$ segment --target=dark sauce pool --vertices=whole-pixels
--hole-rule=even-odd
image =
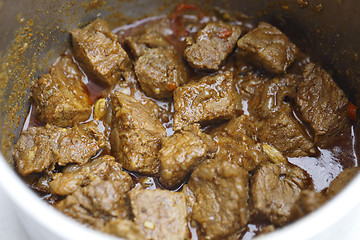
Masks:
[[[337,139],[332,145],[325,149],[318,148],[318,155],[313,157],[287,158],[291,163],[298,166],[306,171],[312,178],[316,191],[321,191],[327,188],[332,180],[344,169],[350,167],[358,166],[357,149],[359,149],[359,143],[355,136],[360,134],[354,123],[351,123]],[[118,27],[114,31],[119,37],[120,44],[123,44],[125,37],[142,33],[145,27],[157,27],[165,37],[167,41],[173,45],[177,54],[182,55],[185,47],[186,37],[194,35],[200,29],[208,22],[221,20],[216,14],[205,14],[194,10],[194,14],[175,16],[160,16],[143,19],[132,24]],[[106,89],[93,81],[87,77],[83,81],[87,86],[90,98],[94,104],[98,98],[107,98],[112,91],[119,91],[131,95],[137,99],[144,102],[151,98],[146,97],[140,90],[140,88],[135,78],[126,81],[122,80],[117,85],[110,89]],[[63,198],[43,191],[51,180],[38,174],[33,174],[24,178],[28,185],[32,188],[45,200],[51,204],[55,203]],[[172,126],[174,110],[173,106],[172,99],[158,100],[153,99],[163,112],[160,118],[167,131],[168,136],[173,134]],[[240,81],[242,75],[252,69],[237,59],[235,51],[224,66],[218,72],[231,71],[234,73],[235,81]],[[238,236],[239,239],[251,239],[265,227],[269,224],[258,219],[248,223],[244,230]],[[143,176],[137,173],[129,172],[133,179],[136,186],[140,184],[145,188],[150,189],[163,188],[156,177]],[[241,27],[243,34],[252,29],[255,25],[254,20],[236,19],[232,19],[230,22]],[[28,127],[35,126],[43,126],[43,123],[37,120],[31,106],[23,128],[25,131]],[[291,68],[289,71],[293,73],[298,73],[302,72],[304,64],[309,61],[309,57],[304,54]],[[239,99],[238,114],[249,114],[247,100],[249,99],[245,96]],[[195,71],[187,66],[188,75],[190,80],[195,80],[212,73]],[[100,121],[100,128],[105,134],[109,134],[109,125],[104,121]],[[192,227],[189,222],[188,225],[191,233],[192,239],[198,239],[197,229]],[[217,125],[203,126],[204,131],[215,128]],[[180,191],[186,180],[176,189],[171,189],[175,191]],[[96,157],[103,154],[110,154],[101,151]],[[64,54],[71,55],[70,49]],[[264,73],[254,71],[257,74],[264,75]],[[92,121],[92,117],[88,120]]]

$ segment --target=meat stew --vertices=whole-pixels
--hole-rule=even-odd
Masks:
[[[354,125],[346,116],[347,98],[328,73],[303,53],[277,28],[267,23],[225,17],[218,14],[201,12],[196,6],[181,6],[172,15],[144,20],[137,24],[122,26],[112,32],[104,20],[97,19],[84,28],[72,30],[72,47],[32,86],[32,110],[29,114],[30,126],[25,126],[14,151],[14,158],[19,173],[41,196],[66,214],[91,227],[126,238],[169,239],[246,239],[251,225],[256,225],[256,235],[284,226],[320,206],[348,181],[329,182],[345,168],[357,172],[357,156],[351,141]],[[127,231],[117,231],[123,224]],[[191,10],[179,14],[180,8]],[[89,83],[86,87],[82,78],[87,78]],[[325,171],[325,176],[315,171]]]

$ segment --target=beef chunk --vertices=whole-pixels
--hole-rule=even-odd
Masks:
[[[82,29],[75,29],[71,31],[72,41],[72,49],[76,59],[78,60],[87,73],[100,83],[108,86],[112,86],[116,82],[120,80],[122,73],[125,69],[124,68],[129,61],[127,54],[118,42],[118,38],[110,29],[106,21],[101,19],[97,19]]]
[[[141,232],[145,235],[147,239],[162,240],[170,239],[171,240],[183,240],[188,239],[187,215],[185,197],[182,193],[165,190],[146,190],[136,188],[129,192],[131,207],[133,211],[135,223],[139,226]]]
[[[296,95],[296,91],[298,86],[300,82],[298,75],[292,74],[288,74],[281,77],[277,77],[262,83],[262,86],[257,88],[257,92],[249,100],[249,110],[250,114],[263,119],[273,117],[280,111],[286,110],[290,114],[290,104],[284,100],[291,100],[295,99]]]
[[[125,39],[125,44],[130,50],[131,54],[135,60],[144,54],[146,50],[153,48],[171,48],[171,46],[165,39],[162,35],[157,32],[153,31],[151,32],[146,32],[143,34],[135,36],[130,36]]]
[[[331,198],[338,194],[353,178],[359,174],[360,168],[358,167],[352,167],[346,169],[342,172],[331,182],[329,187],[326,191],[326,195],[330,198]]]
[[[234,83],[239,95],[239,103],[240,101],[242,106],[241,110],[247,115],[250,115],[249,111],[251,110],[249,106],[249,102],[254,96],[258,95],[260,90],[258,89],[261,89],[264,82],[268,81],[268,78],[259,73],[251,72],[242,72],[244,73],[239,73],[235,75],[234,76]]]
[[[141,57],[139,57],[135,63],[135,71],[139,82],[142,89],[148,96],[156,98],[167,98],[172,96],[172,92],[183,83],[182,72],[173,52],[170,50],[160,48],[156,48],[147,50]]]
[[[167,38],[172,36],[173,32],[168,30],[172,28],[171,21],[167,18],[164,18],[151,22],[146,23],[146,28],[138,28],[130,34],[131,36],[126,37],[124,41],[125,46],[132,56],[134,60],[143,55],[145,51],[152,48],[156,48],[173,49],[174,47],[168,42]]]
[[[206,239],[221,239],[246,225],[248,218],[247,214],[248,186],[248,173],[243,169],[226,161],[222,162],[212,159],[203,162],[194,170],[187,185],[185,185],[184,189],[189,199],[188,203],[192,209],[192,218],[199,226]]]
[[[81,166],[76,166],[77,168],[75,170],[65,171],[56,175],[49,185],[52,193],[60,195],[68,195],[79,189],[80,187],[85,186],[89,184],[97,177],[106,180],[118,181],[125,182],[129,182],[130,186],[132,183],[132,179],[128,173],[122,170],[122,167],[120,163],[115,162],[115,160],[112,156],[104,155],[106,156],[99,157]],[[72,170],[74,167],[72,165]]]
[[[223,136],[219,135],[213,138],[215,142],[218,147],[218,150],[215,157],[218,161],[229,161],[243,168],[248,171],[252,171],[263,162],[265,162],[267,158],[263,152],[261,144],[257,144],[247,139],[244,141],[238,141],[228,136]]]
[[[216,153],[215,158],[221,161],[229,161],[236,164],[241,167],[248,171],[254,170],[260,163],[265,162],[267,158],[262,149],[262,145],[258,143],[255,143],[255,127],[247,115],[243,115],[233,119],[226,124],[212,131],[211,134],[214,138],[214,140],[218,149]]]
[[[63,166],[69,163],[73,163],[84,164],[102,148],[106,147],[109,148],[109,143],[106,138],[103,132],[100,132],[97,121],[93,121],[88,123],[76,126],[72,128],[62,129],[56,129],[57,132],[62,131],[57,140],[58,148],[56,149],[51,149],[56,156],[56,161],[59,165]]]
[[[154,117],[159,118],[163,122],[169,122],[169,119],[172,118],[173,114],[170,110],[171,110],[172,104],[171,99],[163,99],[159,105],[154,99],[150,98],[142,91],[139,83],[136,77],[134,72],[133,77],[127,78],[122,81],[118,82],[113,88],[105,90],[107,91],[102,95],[109,95],[115,92],[119,92],[134,98],[143,104],[151,113]],[[110,123],[110,114],[108,114],[108,119]]]
[[[251,199],[254,215],[262,215],[268,218],[274,225],[282,225],[288,221],[290,216],[291,210],[301,191],[302,190],[308,187],[310,181],[308,176],[301,168],[287,164],[276,164],[270,163],[263,166],[257,171],[252,180],[251,193]]]
[[[14,148],[13,153],[13,157],[16,164],[18,173],[22,175],[27,175],[33,172],[40,172],[46,169],[53,163],[54,159],[52,149],[57,147],[56,146],[53,135],[54,129],[55,128],[48,126],[46,128],[42,127],[31,127],[27,130],[22,132]]]
[[[195,41],[185,48],[184,55],[191,66],[197,69],[206,70],[218,70],[226,58],[233,50],[236,45],[236,41],[239,39],[241,32],[240,28],[236,26],[232,26],[222,22],[213,22],[207,24],[203,29],[198,32]]]
[[[145,239],[145,237],[140,231],[139,227],[132,221],[125,219],[114,219],[116,220],[112,220],[105,225],[101,230],[103,232],[111,234],[129,240],[141,240]]]
[[[235,103],[236,91],[233,82],[233,77],[231,72],[227,72],[216,75],[204,77],[198,81],[189,83],[182,87],[177,88],[174,92],[174,107],[175,111],[174,120],[174,125],[173,127],[175,131],[179,130],[185,126],[192,123],[213,121],[215,120],[230,119],[235,112]]]
[[[160,177],[159,179],[161,184],[168,188],[172,188],[177,187],[190,171],[209,155],[213,154],[216,149],[213,140],[209,135],[202,133],[198,124],[194,124],[189,126],[169,137],[162,140],[162,147],[159,153],[160,167]]]
[[[258,94],[258,93],[262,88],[263,84],[267,81],[269,81],[269,78],[259,73],[251,72],[245,72],[247,73],[242,73],[237,76],[234,77],[234,81],[237,89],[238,89],[241,96],[246,98],[250,100],[253,96]]]
[[[85,84],[81,81],[84,75],[70,56],[62,56],[55,65],[50,68],[50,74],[45,74],[31,86],[31,95],[37,117],[44,123],[54,124],[61,127],[68,127],[80,122],[87,120],[90,116],[92,111],[91,102],[89,98]]]
[[[128,182],[112,181],[105,181],[98,178],[87,186],[79,189],[56,204],[55,207],[67,215],[87,225],[97,229],[102,229],[108,221],[118,218],[127,219],[130,214],[130,210],[128,202],[128,198],[126,193],[130,190],[130,186]]]
[[[102,148],[107,147],[109,144],[103,133],[100,132],[96,123],[93,121],[85,124],[77,125],[72,128],[61,128],[48,125],[45,127],[31,127],[22,133],[14,148],[13,156],[16,163],[18,172],[22,175],[27,175],[33,172],[40,172],[55,164],[56,163],[63,166],[69,163],[73,163],[84,164]]]
[[[322,206],[327,200],[327,198],[322,194],[313,190],[302,190],[298,198],[292,208],[291,213],[291,219],[294,220],[298,219],[316,210]]]
[[[312,63],[311,63],[306,66],[303,74],[304,80],[300,85],[297,94],[297,98],[296,100],[302,114],[303,120],[309,123],[315,132],[315,141],[321,145],[324,140],[330,136],[333,136],[339,133],[343,128],[347,122],[346,111],[348,100],[342,90],[338,87],[329,74],[319,67]]]
[[[288,157],[296,157],[314,155],[316,152],[313,142],[293,116],[289,115],[287,110],[279,111],[274,117],[264,120],[260,120],[255,123],[258,131],[257,133],[258,137],[263,143],[267,143],[273,146],[283,154]]]
[[[280,30],[273,26],[265,22],[261,22],[258,27],[248,33],[239,39],[237,43],[239,49],[238,53],[244,56],[244,58],[251,62],[257,66],[266,70],[272,73],[279,73],[286,72],[286,70],[292,63],[295,59],[298,52],[297,48]]]
[[[111,95],[112,107],[112,128],[110,136],[110,140],[113,154],[118,161],[122,163],[124,168],[130,171],[135,171],[140,173],[153,175],[159,173],[159,164],[158,155],[161,145],[161,138],[166,136],[166,132],[165,129],[158,119],[153,116],[147,108],[138,101],[133,98],[117,92]]]
[[[254,124],[257,129],[257,137],[264,143],[268,143],[285,155],[289,157],[294,157],[314,155],[316,151],[315,152],[313,141],[302,124],[297,121],[292,112],[290,104],[284,100],[293,100],[296,95],[296,89],[299,84],[300,80],[298,76],[291,74],[284,75],[285,76],[268,80],[258,87],[249,100],[249,106],[248,110],[250,114],[255,120]]]
[[[168,123],[173,117],[173,113],[171,110],[172,106],[172,102],[168,101],[160,102],[165,104],[161,105],[163,106],[159,106],[157,102],[151,99],[147,98],[143,98],[139,100],[150,112],[153,117],[159,119],[161,123]]]
[[[254,141],[256,140],[256,129],[254,125],[250,119],[247,115],[241,115],[243,116],[233,118],[223,127],[223,131],[227,133],[228,135],[237,140],[240,140],[245,138],[249,138]]]

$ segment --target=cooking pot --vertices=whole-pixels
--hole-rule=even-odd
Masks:
[[[32,238],[39,239],[115,239],[110,236],[89,229],[62,214],[43,201],[32,191],[25,184],[12,168],[11,147],[16,141],[19,135],[29,107],[29,88],[32,81],[42,74],[48,71],[48,66],[63,52],[69,47],[69,30],[83,25],[96,17],[106,18],[113,27],[128,23],[138,18],[167,13],[176,5],[177,1],[156,0],[148,1],[144,0],[124,1],[119,0],[67,1],[43,0],[0,0],[0,28],[2,37],[0,39],[0,124],[0,144],[1,148],[0,165],[0,184],[13,203],[21,221]],[[284,32],[303,50],[326,69],[330,69],[334,78],[347,94],[352,102],[360,106],[360,67],[358,55],[360,51],[360,0],[324,0],[312,1],[300,0],[294,1],[258,0],[208,1],[193,1],[201,7],[217,6],[232,12],[239,12],[265,20],[280,28]],[[358,176],[337,196],[325,204],[322,208],[291,224],[270,234],[262,235],[257,239],[354,239],[360,237],[360,198],[358,194],[360,187],[360,176]]]

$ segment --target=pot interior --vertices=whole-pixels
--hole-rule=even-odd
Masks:
[[[57,57],[69,47],[69,30],[81,26],[98,17],[105,18],[114,27],[129,23],[140,18],[167,13],[173,9],[178,1],[154,0],[150,2],[145,0],[123,1],[118,0],[96,1],[83,1],[15,0],[13,1],[0,1],[0,21],[7,24],[2,24],[1,28],[3,36],[0,40],[0,110],[0,139],[1,151],[5,159],[12,165],[11,153],[13,145],[17,140],[29,109],[29,90],[32,81],[48,71],[48,67],[54,62]],[[287,35],[305,52],[326,69],[331,71],[333,78],[346,93],[352,102],[360,106],[360,67],[358,54],[360,53],[360,15],[360,1],[354,0],[345,1],[331,0],[320,0],[315,4],[311,3],[305,6],[295,1],[282,1],[278,0],[260,1],[247,0],[237,1],[199,1],[192,1],[207,8],[219,7],[235,14],[244,14],[250,16],[255,16],[278,27]]]

